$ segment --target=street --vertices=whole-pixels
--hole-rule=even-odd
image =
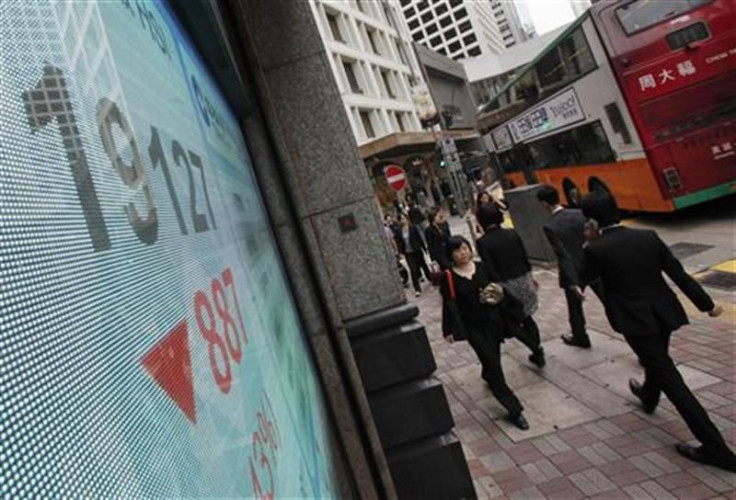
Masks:
[[[531,429],[523,432],[502,419],[505,413],[480,377],[480,365],[468,343],[447,344],[441,335],[441,300],[437,289],[424,284],[424,293],[417,300],[407,292],[408,299],[420,306],[419,320],[426,326],[438,367],[435,375],[443,382],[475,485],[479,498],[736,498],[736,475],[687,461],[675,452],[674,443],[693,439],[686,426],[669,401],[664,400],[652,416],[643,413],[628,388],[629,377],[642,380],[643,371],[627,344],[608,326],[601,303],[590,293],[584,307],[593,347],[589,351],[563,345],[559,336],[569,332],[565,300],[557,283],[556,270],[536,267],[534,273],[539,285],[540,309],[534,316],[540,328],[548,363],[541,371],[527,360],[528,351],[519,341],[508,340],[503,347],[503,363],[507,381],[523,403]],[[736,219],[736,204],[733,196],[689,210],[669,215],[634,215],[623,222],[632,227],[655,229],[726,312],[715,320],[700,313],[681,296],[692,323],[673,335],[671,353],[686,380],[733,448],[736,441],[736,364],[734,360],[734,325],[736,320],[734,294],[734,223]],[[468,234],[468,225],[463,219],[452,218],[453,234]]]

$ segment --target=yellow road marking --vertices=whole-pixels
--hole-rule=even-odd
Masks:
[[[717,265],[712,267],[713,270],[736,274],[736,259],[731,259],[733,260],[726,261]]]

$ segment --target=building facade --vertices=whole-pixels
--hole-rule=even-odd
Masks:
[[[504,47],[509,48],[523,42],[529,39],[533,32],[529,33],[522,24],[515,4],[507,1],[493,0],[491,3],[495,20],[498,25],[500,33],[504,42]]]
[[[411,46],[411,39],[399,13],[391,2],[356,0],[345,1],[311,0],[310,3],[354,135],[359,146],[395,132],[416,132],[421,130],[420,121],[411,94],[424,83]]]
[[[586,12],[591,5],[591,0],[569,0],[576,19]]]
[[[485,2],[474,0],[401,0],[401,11],[414,41],[430,49],[456,60],[465,58],[502,53],[506,46],[494,13],[491,2]]]

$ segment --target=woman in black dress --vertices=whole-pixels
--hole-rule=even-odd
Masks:
[[[464,237],[452,236],[447,241],[447,254],[454,266],[444,276],[440,289],[443,299],[443,316],[442,321],[443,335],[448,342],[459,340],[467,340],[476,353],[482,366],[482,378],[487,382],[496,398],[508,411],[508,420],[522,430],[526,430],[530,427],[523,414],[523,406],[506,383],[501,364],[501,344],[505,338],[513,336],[522,316],[521,305],[511,296],[505,296],[497,305],[481,302],[481,293],[493,280],[491,274],[486,270],[483,264],[474,262],[470,244]]]

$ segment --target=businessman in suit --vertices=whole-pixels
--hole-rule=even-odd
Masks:
[[[692,460],[736,472],[736,457],[730,449],[702,406],[688,388],[668,352],[670,337],[673,331],[688,323],[688,318],[678,298],[664,280],[662,273],[666,274],[699,309],[713,317],[718,316],[722,311],[699,284],[685,272],[681,264],[654,231],[632,229],[620,226],[616,202],[610,194],[596,191],[585,197],[582,203],[582,209],[585,216],[596,221],[601,229],[598,238],[585,246],[580,274],[581,285],[601,277],[605,298],[604,305],[609,322],[614,330],[623,334],[626,341],[637,355],[645,370],[645,380],[643,385],[632,379],[629,383],[631,392],[639,399],[646,413],[654,413],[661,393],[665,393],[687,424],[693,434],[702,444],[698,447],[677,443],[676,448],[679,453]]]
[[[563,335],[562,339],[565,344],[582,348],[591,348],[591,342],[586,330],[586,323],[582,304],[584,296],[581,290],[578,276],[578,272],[582,260],[586,219],[580,210],[565,208],[560,205],[559,193],[553,186],[545,185],[537,193],[537,197],[541,204],[550,214],[550,218],[543,227],[543,232],[556,254],[558,265],[559,286],[564,290],[567,305],[569,322],[571,327],[571,335]],[[601,294],[598,281],[590,286],[600,298]]]

